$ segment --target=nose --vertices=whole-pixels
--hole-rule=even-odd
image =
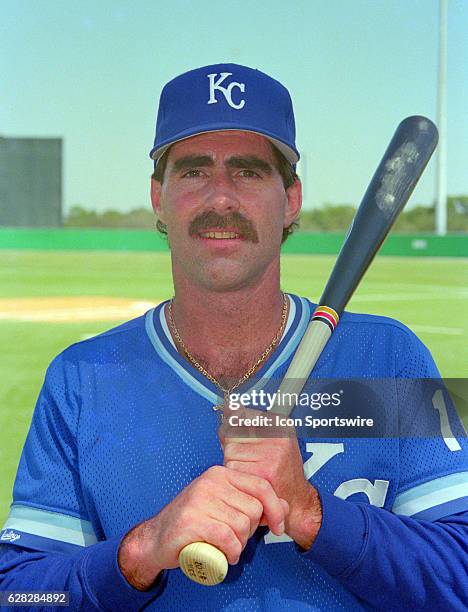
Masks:
[[[239,209],[240,205],[234,181],[228,172],[224,171],[215,174],[210,181],[209,189],[207,197],[207,203],[210,208],[219,212],[228,212]]]

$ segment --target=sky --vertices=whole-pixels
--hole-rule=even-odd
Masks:
[[[163,85],[176,75],[196,67],[226,61],[258,68],[281,81],[290,90],[295,108],[298,146],[303,158],[298,170],[303,177],[306,209],[330,203],[358,203],[398,123],[408,115],[420,114],[436,120],[438,45],[438,0],[280,0],[215,2],[211,0],[111,0],[41,0],[0,0],[0,135],[7,137],[64,137],[64,208],[78,205],[97,210],[149,207],[149,177],[153,168],[148,156],[153,141],[158,98]],[[447,38],[447,185],[449,195],[468,194],[468,1],[448,0]],[[435,197],[435,162],[433,158],[410,203],[430,205]]]

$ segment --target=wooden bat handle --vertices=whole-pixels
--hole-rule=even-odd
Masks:
[[[226,576],[228,569],[228,563],[226,557],[219,549],[212,545],[205,542],[195,542],[184,547],[179,554],[179,564],[182,571],[188,578],[197,583],[207,586],[212,586],[218,584],[223,581]]]

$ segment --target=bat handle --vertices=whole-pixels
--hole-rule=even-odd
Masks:
[[[187,545],[180,551],[178,560],[181,569],[186,576],[193,581],[199,584],[210,586],[216,585],[223,581],[226,576],[228,569],[228,564],[224,553],[214,546],[205,542],[197,542]]]

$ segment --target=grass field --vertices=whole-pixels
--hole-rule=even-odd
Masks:
[[[91,252],[46,252],[0,251],[0,341],[2,349],[0,403],[0,528],[8,510],[14,476],[36,398],[47,364],[60,351],[69,344],[98,333],[142,312],[151,305],[172,295],[169,256],[161,253]],[[444,377],[466,377],[468,357],[468,310],[466,306],[468,295],[468,259],[390,258],[376,259],[348,310],[381,314],[399,319],[415,331],[431,350]],[[333,264],[335,257],[286,255],[283,259],[283,289],[317,300]]]

